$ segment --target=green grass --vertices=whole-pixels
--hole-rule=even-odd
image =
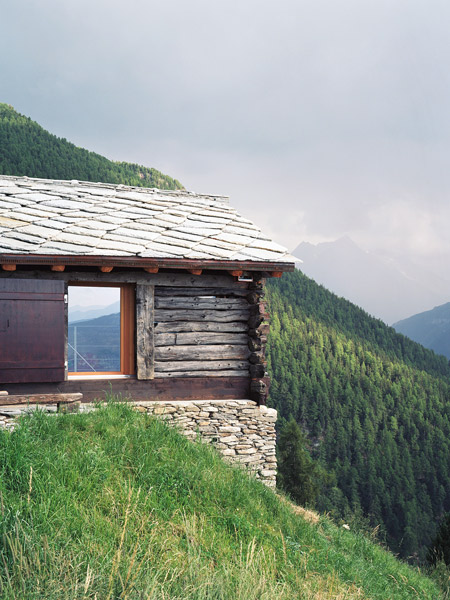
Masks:
[[[227,466],[210,446],[191,442],[157,420],[135,412],[125,405],[113,404],[89,414],[49,416],[39,412],[24,419],[16,431],[0,433],[0,599],[104,599],[199,600],[364,599],[440,599],[438,588],[434,583],[363,536],[335,526],[325,516],[313,524],[296,514],[290,505],[238,467]]]

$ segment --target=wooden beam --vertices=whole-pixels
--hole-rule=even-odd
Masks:
[[[52,265],[51,267],[51,271],[58,272],[63,272],[65,269],[65,265]]]
[[[114,267],[112,266],[100,266],[99,268],[102,273],[110,273],[112,271]]]
[[[229,274],[235,277],[239,277],[243,275],[243,271],[241,270],[228,270]]]
[[[186,372],[180,372],[170,371],[166,373],[158,373],[156,379],[145,381],[139,381],[133,377],[129,378],[105,380],[91,377],[84,379],[77,379],[54,383],[10,384],[1,384],[11,394],[36,394],[56,394],[60,390],[65,393],[83,393],[82,403],[97,400],[104,400],[110,392],[120,396],[126,400],[159,400],[220,399],[218,400],[248,398],[250,390],[250,377],[248,371],[241,370],[239,377],[231,365],[226,364],[225,371],[210,371],[206,372],[198,370],[187,376]]]
[[[269,273],[270,276],[276,278],[280,278],[282,276],[283,272],[281,271],[273,271]]]
[[[144,267],[144,271],[145,271],[148,273],[154,274],[158,273],[159,269],[159,267],[157,266],[153,266],[149,267]]]
[[[140,380],[146,380],[153,379],[154,375],[154,285],[136,285],[136,350],[137,378]]]
[[[83,400],[83,393],[51,393],[49,394],[30,394],[12,395],[0,396],[0,406],[7,406],[25,404],[45,404],[66,403],[70,403]]]
[[[5,271],[16,271],[17,264],[2,264],[2,269]]]
[[[187,269],[188,272],[194,275],[201,275],[202,273],[202,269]]]

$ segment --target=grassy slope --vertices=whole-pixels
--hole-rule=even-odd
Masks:
[[[184,189],[180,182],[154,169],[131,163],[112,161],[98,154],[79,147],[46,131],[37,123],[17,112],[9,105],[0,102],[0,174],[56,179],[71,179],[146,187],[156,187],[162,189]]]
[[[227,466],[212,449],[200,444],[193,444],[163,424],[139,414],[122,405],[113,405],[90,414],[50,416],[39,414],[29,418],[13,433],[0,432],[0,598],[59,599],[91,598],[210,599],[270,600],[300,598],[317,599],[438,599],[440,594],[433,583],[360,535],[335,526],[324,517],[315,525],[295,514],[290,506],[240,469]]]

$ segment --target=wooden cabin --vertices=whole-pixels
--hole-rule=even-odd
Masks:
[[[241,216],[230,206],[227,197],[75,181],[57,181],[0,175],[0,389],[14,395],[37,395],[81,392],[85,401],[101,398],[107,390],[133,399],[159,399],[163,400],[251,398],[263,405],[267,394],[264,349],[268,327],[264,301],[264,280],[294,269],[294,260],[285,249],[264,236],[256,225]],[[120,295],[120,362],[112,371],[84,369],[71,373],[68,362],[68,298],[73,288],[81,285],[94,288],[115,287]]]

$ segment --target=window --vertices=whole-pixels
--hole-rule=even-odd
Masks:
[[[67,348],[69,377],[109,375],[133,375],[135,370],[134,351],[134,287],[130,285],[99,285],[69,284],[68,291],[69,304],[68,309],[68,325]]]
[[[61,382],[68,378],[136,376],[140,380],[154,379],[154,342],[153,338],[154,320],[154,287],[149,284],[69,282],[69,286],[62,280],[26,279],[0,278],[0,383]],[[74,318],[68,319],[68,308],[67,297],[71,295],[76,299],[75,288],[85,288],[100,297],[104,295],[106,287],[116,293],[117,312],[112,311],[116,323],[109,333],[105,344],[106,330],[91,331],[90,340],[85,348],[81,337],[86,333],[78,324],[75,334],[75,321],[91,321],[92,326],[95,315],[90,315],[93,319]],[[104,361],[108,353],[112,362]]]

